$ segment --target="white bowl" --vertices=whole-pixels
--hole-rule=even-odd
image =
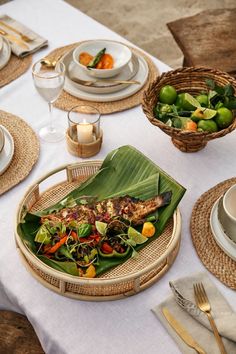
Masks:
[[[236,243],[230,238],[228,234],[226,234],[220,220],[220,214],[223,208],[222,203],[223,196],[221,196],[214,204],[211,211],[210,218],[210,225],[213,236],[216,242],[221,249],[231,258],[236,261]]]
[[[220,199],[218,209],[218,215],[219,221],[225,233],[234,243],[236,249],[236,195],[236,184],[235,184],[229,188],[224,194],[222,198]]]
[[[132,55],[131,50],[125,45],[118,42],[106,40],[90,40],[92,41],[87,41],[80,44],[73,52],[73,61],[89,74],[91,76],[99,78],[105,78],[112,77],[120,73],[125,66],[130,62]],[[105,47],[106,49],[106,53],[112,55],[114,62],[114,67],[111,69],[98,69],[94,68],[88,69],[85,65],[80,64],[79,60],[79,56],[82,52],[86,52],[94,56]]]

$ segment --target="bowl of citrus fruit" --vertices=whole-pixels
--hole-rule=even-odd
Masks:
[[[150,122],[170,136],[174,145],[183,152],[195,152],[200,150],[205,147],[208,141],[217,138],[222,137],[235,129],[236,125],[235,110],[236,112],[236,79],[223,72],[218,70],[202,67],[190,67],[175,70],[164,73],[153,82],[149,86],[144,93],[142,102],[143,110]]]

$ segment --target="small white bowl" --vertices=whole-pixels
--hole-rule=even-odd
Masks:
[[[225,192],[223,196],[220,200],[218,210],[218,214],[219,222],[220,222],[225,233],[234,243],[236,249],[236,184],[234,184]]]
[[[120,73],[125,66],[130,62],[132,55],[131,50],[125,45],[118,42],[106,40],[90,40],[92,41],[87,41],[80,44],[73,52],[73,61],[88,74],[91,76],[99,78],[107,78],[112,77]],[[106,49],[106,53],[111,55],[114,60],[114,67],[111,69],[98,69],[94,68],[88,69],[85,65],[80,64],[79,60],[79,56],[82,52],[86,52],[94,56],[105,47]]]

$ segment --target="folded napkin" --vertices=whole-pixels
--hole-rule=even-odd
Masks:
[[[10,38],[9,39],[7,35],[4,37],[9,40],[11,47],[11,49],[14,54],[19,57],[23,57],[28,55],[38,50],[43,47],[48,45],[48,41],[31,30],[19,22],[10,17],[6,15],[0,15],[0,29],[6,31],[10,36],[14,36],[19,42],[14,40]],[[20,36],[20,35],[15,32],[14,30],[4,26],[3,23],[4,23],[9,26],[26,35],[33,40],[29,42],[24,42]]]
[[[171,313],[183,326],[192,336],[199,345],[205,350],[207,354],[216,354],[220,353],[216,340],[212,331],[207,317],[203,312],[199,310],[195,303],[193,288],[193,283],[202,282],[205,288],[212,310],[212,314],[219,332],[223,338],[224,345],[228,354],[236,353],[236,315],[226,300],[211,281],[206,273],[199,273],[192,276],[179,279],[170,283],[170,286],[173,292],[173,295],[152,310],[176,342],[183,354],[191,354],[196,353],[195,350],[186,345],[168,323],[162,312],[162,307],[167,307]]]

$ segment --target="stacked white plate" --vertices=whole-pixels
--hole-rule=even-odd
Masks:
[[[12,160],[14,153],[14,141],[11,135],[7,129],[4,126],[0,125],[0,175],[2,175],[6,170],[9,166]]]
[[[222,200],[223,196],[221,196],[215,203],[211,211],[210,222],[211,230],[214,238],[219,247],[231,258],[236,261],[236,244],[227,234],[223,228],[220,222],[219,215],[221,211],[222,205]]]
[[[9,43],[7,39],[3,37],[0,36],[0,69],[4,68],[6,66],[10,59],[11,53],[11,48]]]
[[[103,79],[96,82],[89,86],[85,85],[85,81],[95,80],[73,62],[73,49],[64,55],[61,60],[66,65],[66,76],[64,90],[70,94],[81,99],[98,102],[110,102],[120,100],[128,97],[139,91],[144,85],[148,77],[149,68],[147,63],[143,57],[135,53],[132,53],[132,58],[129,64],[116,76],[111,79],[120,80],[132,80],[139,81],[141,84],[130,84],[116,83],[109,79]]]

